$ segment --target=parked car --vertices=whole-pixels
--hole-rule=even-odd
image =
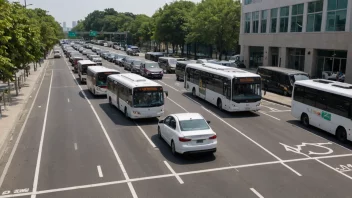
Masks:
[[[60,51],[54,51],[54,58],[61,58],[61,54]]]
[[[111,53],[107,56],[106,60],[110,62],[113,62],[114,58],[118,55],[115,53]]]
[[[110,54],[110,53],[108,50],[107,52],[103,52],[99,55],[104,59],[108,59],[107,58]]]
[[[177,61],[175,71],[177,81],[181,81],[182,80],[183,82],[184,78],[185,72],[185,67],[186,69],[187,64],[196,63],[196,61],[194,60],[190,60],[188,61]]]
[[[180,113],[176,114],[172,114],[168,116],[164,119],[159,121],[158,126],[158,138],[163,139],[170,145],[172,154],[176,155],[177,154],[193,153],[204,152],[208,152],[212,153],[216,152],[217,146],[217,134],[213,131],[209,125],[210,121],[206,121],[203,116],[198,113]]]
[[[138,73],[139,75],[140,71],[140,68],[142,61],[138,59],[134,59],[131,63],[130,66],[132,74],[133,73]]]
[[[133,59],[130,57],[126,57],[124,61],[123,62],[124,69],[128,71],[131,69],[131,62],[135,59]]]
[[[129,55],[134,56],[138,56],[139,51],[140,52],[138,47],[136,46],[130,46],[130,48],[128,48],[126,52],[128,56]]]
[[[94,62],[98,65],[102,65],[102,58],[98,57],[94,57],[93,59],[92,57],[92,62]]]
[[[89,60],[93,60],[93,58],[100,58],[100,56],[95,54],[91,54],[88,56]]]
[[[162,79],[163,77],[163,72],[161,68],[160,68],[158,63],[153,61],[145,61],[141,63],[140,70],[140,75],[141,75],[148,78],[158,78]]]
[[[309,75],[307,73],[297,70],[279,67],[263,66],[258,68],[257,73],[261,76],[262,82],[262,86],[264,90],[277,92],[287,96],[292,94],[293,86],[295,82],[296,81],[303,80],[307,80],[309,79]]]
[[[121,66],[122,68],[124,60],[127,56],[128,55],[120,55],[122,54],[118,55],[118,56],[117,60],[115,57],[115,64]]]
[[[109,53],[109,51],[105,50],[101,50],[96,54],[100,55],[100,57],[104,58],[101,56],[105,53]]]

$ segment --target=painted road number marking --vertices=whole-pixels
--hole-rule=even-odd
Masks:
[[[309,150],[308,155],[328,155],[334,152],[333,151],[331,148],[324,146],[325,145],[330,145],[333,143],[329,142],[325,142],[327,143],[303,143],[299,145],[291,146],[285,145],[287,144],[279,143],[284,146],[287,152],[288,151],[293,152],[299,154],[305,154],[301,152],[302,148],[302,147],[307,146],[313,146],[325,149],[327,151],[323,152],[316,152],[310,151]]]
[[[341,166],[335,169],[339,171],[341,172],[345,172],[352,171],[352,165],[350,164],[346,164],[348,165],[339,165]]]
[[[13,192],[13,194],[25,193],[29,192],[29,188],[25,188],[23,189],[15,189]],[[11,191],[9,190],[5,190],[7,191],[3,191],[2,195],[6,195],[11,194]]]

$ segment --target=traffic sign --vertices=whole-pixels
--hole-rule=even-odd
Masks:
[[[76,37],[76,32],[72,31],[69,31],[68,33],[68,37]]]
[[[95,37],[97,34],[97,32],[95,31],[90,31],[89,34],[89,36],[91,36]]]

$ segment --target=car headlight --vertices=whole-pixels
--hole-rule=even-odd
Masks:
[[[133,111],[133,115],[134,114],[140,115],[140,112],[136,111]]]

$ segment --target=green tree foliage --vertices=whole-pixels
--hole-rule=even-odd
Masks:
[[[4,0],[0,0],[0,77],[2,80],[11,79],[14,72],[31,62],[38,61],[43,55],[45,50],[52,49],[55,44],[57,44],[59,39],[63,37],[63,33],[59,23],[56,22],[52,16],[47,15],[46,11],[39,9],[31,10],[33,9],[27,9],[22,5],[17,2],[11,3]]]
[[[193,2],[189,1],[175,1],[169,5],[165,5],[163,10],[160,13],[156,22],[156,33],[157,37],[161,39],[161,41],[171,43],[174,49],[177,44],[183,47],[185,42],[185,38],[189,32],[188,26],[186,25],[190,19],[191,15],[190,14],[194,10],[196,6]]]
[[[238,42],[238,39],[240,27],[240,21],[241,5],[240,1],[226,0],[204,0],[198,4],[191,17],[188,24],[190,31],[186,38],[186,42],[198,42],[202,43],[216,46],[217,51],[220,53],[220,59],[223,52],[234,48]]]

